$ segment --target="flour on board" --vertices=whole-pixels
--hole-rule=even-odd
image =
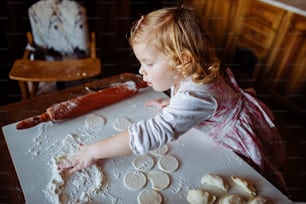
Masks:
[[[46,196],[50,202],[55,204],[70,203],[87,203],[99,193],[102,187],[104,176],[101,170],[97,165],[93,165],[78,172],[69,175],[66,171],[60,172],[57,169],[57,162],[70,156],[77,151],[78,143],[72,135],[68,134],[64,140],[62,148],[58,151],[53,159],[52,170],[52,176],[44,192]]]

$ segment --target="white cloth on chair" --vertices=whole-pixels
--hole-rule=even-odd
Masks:
[[[28,13],[30,21],[34,43],[34,53],[35,51],[34,59],[42,59],[48,61],[70,59],[89,56],[89,37],[86,13],[86,9],[73,0],[41,0],[34,4],[28,9]],[[56,82],[39,82],[36,95],[46,94],[57,90]]]
[[[28,12],[34,39],[35,46],[43,49],[52,50],[56,51],[62,54],[63,57],[74,57],[77,52],[83,52],[88,56],[89,45],[89,41],[88,28],[86,16],[86,9],[78,4],[79,3],[69,0],[42,0],[32,5],[28,10]]]

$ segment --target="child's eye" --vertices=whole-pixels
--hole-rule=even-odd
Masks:
[[[145,64],[150,67],[151,66],[153,66],[153,63],[147,63],[149,64]]]

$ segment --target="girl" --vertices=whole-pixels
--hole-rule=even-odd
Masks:
[[[147,121],[140,121],[129,126],[127,131],[93,144],[80,146],[79,152],[69,159],[59,164],[59,170],[67,170],[71,173],[86,167],[98,160],[132,153],[137,154],[143,154],[176,139],[193,127],[198,128],[217,143],[231,149],[252,164],[259,170],[282,187],[286,186],[279,170],[284,160],[284,150],[278,131],[272,121],[272,115],[266,106],[260,101],[254,97],[254,92],[250,90],[246,91],[239,88],[230,70],[226,70],[228,77],[222,77],[219,70],[220,64],[214,53],[199,16],[191,9],[178,7],[157,10],[141,17],[131,30],[129,41],[135,55],[141,64],[139,72],[147,83],[156,91],[165,91],[171,88],[171,97],[170,101],[152,100],[146,104],[163,108],[162,112]]]

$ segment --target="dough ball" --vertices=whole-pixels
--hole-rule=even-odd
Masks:
[[[160,156],[165,155],[168,151],[169,150],[168,145],[165,145],[161,147],[153,150],[151,150],[151,153],[155,155],[156,156]]]
[[[102,126],[103,125],[105,125],[105,119],[102,117],[94,114],[90,114],[86,116],[85,124],[85,128],[88,129],[98,128]]]
[[[191,204],[213,204],[215,202],[216,198],[216,196],[202,190],[189,190],[188,193],[187,197],[187,201]]]
[[[139,193],[137,200],[138,200],[138,204],[161,204],[163,200],[163,199],[162,195],[158,192],[154,190],[148,189],[144,189],[143,191]]]
[[[147,183],[147,179],[145,175],[142,173],[138,171],[131,171],[133,172],[128,172],[124,177],[123,182],[125,187],[130,190],[134,191],[142,189],[146,184]]]
[[[272,202],[267,198],[259,196],[258,196],[254,198],[249,201],[248,204],[272,204]]]
[[[151,181],[152,185],[152,189],[157,190],[163,190],[167,188],[170,184],[170,180],[169,175],[161,171],[150,171],[148,175],[148,179]]]
[[[133,159],[132,164],[135,169],[141,171],[145,172],[153,168],[153,167],[155,163],[154,159],[149,155],[148,154],[144,154],[144,155],[137,156],[137,157]]]
[[[131,123],[131,121],[127,118],[117,118],[112,122],[112,126],[115,130],[119,131],[123,131],[128,129],[128,127]]]
[[[235,194],[231,194],[233,195],[226,195],[219,200],[219,204],[247,204],[247,202],[246,198],[243,197],[243,196]]]
[[[217,175],[211,174],[208,174],[204,175],[201,179],[201,184],[203,184],[215,187],[224,190],[222,191],[227,191],[228,189],[228,185],[223,179],[223,178]]]
[[[158,167],[163,171],[169,173],[171,173],[177,170],[179,166],[179,162],[178,161],[174,156],[168,155],[163,155],[163,156],[159,158],[158,163]]]
[[[231,176],[231,178],[234,182],[236,184],[239,186],[245,191],[253,197],[255,197],[257,194],[257,192],[253,184],[247,180],[245,179],[234,176]]]

